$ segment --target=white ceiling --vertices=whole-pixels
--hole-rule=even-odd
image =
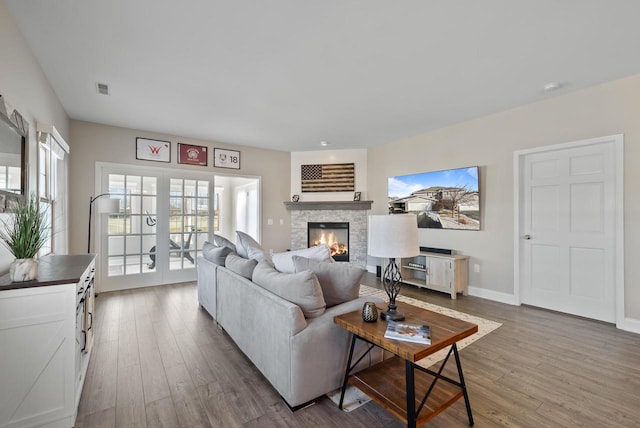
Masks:
[[[320,150],[319,141],[328,140],[330,149],[364,148],[410,136],[640,72],[640,1],[634,0],[398,0],[180,0],[4,0],[70,117],[76,119],[227,143],[294,151]],[[547,94],[541,88],[548,82],[563,82],[563,89]],[[96,81],[110,84],[111,95],[105,97],[96,92]]]

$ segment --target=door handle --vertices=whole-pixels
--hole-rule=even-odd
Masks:
[[[530,240],[531,239],[531,235],[526,234],[527,235],[525,235],[522,237],[526,240]]]

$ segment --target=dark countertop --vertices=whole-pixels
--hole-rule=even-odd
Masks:
[[[11,282],[8,273],[0,277],[0,291],[6,290],[47,286],[79,282],[82,275],[85,271],[90,263],[95,259],[95,254],[82,254],[80,255],[52,255],[43,257],[39,259],[38,276],[36,280],[25,282]]]

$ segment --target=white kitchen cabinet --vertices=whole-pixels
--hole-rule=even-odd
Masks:
[[[22,283],[11,283],[7,275],[0,278],[0,428],[35,427],[58,427],[65,428],[74,426],[79,401],[90,356],[91,333],[93,329],[94,267],[94,255],[48,256],[39,260],[38,280]]]
[[[409,284],[451,294],[452,299],[456,299],[458,293],[467,294],[468,290],[468,256],[443,254],[437,253],[421,252],[418,256],[400,259],[400,268],[403,282]]]

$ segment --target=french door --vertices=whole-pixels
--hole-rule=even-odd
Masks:
[[[194,280],[197,258],[205,241],[209,240],[213,222],[211,196],[210,189],[214,188],[211,174],[198,174],[185,171],[103,164],[98,166],[97,192],[106,193],[119,201],[119,212],[97,214],[96,247],[99,257],[100,291],[106,291]]]

